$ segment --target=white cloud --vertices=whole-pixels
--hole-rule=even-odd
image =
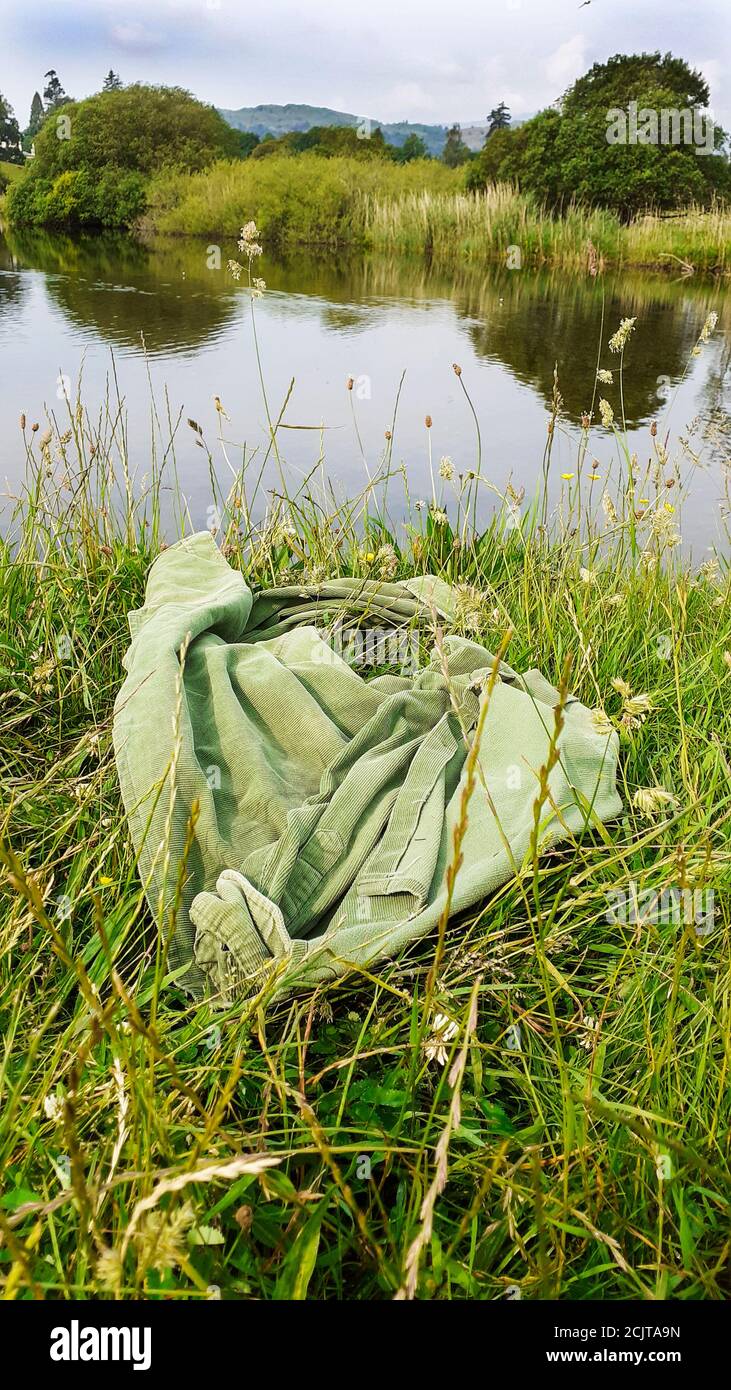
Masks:
[[[113,25],[111,29],[111,38],[117,46],[128,50],[145,52],[158,49],[163,41],[160,35],[148,29],[142,23],[133,22],[129,23]]]
[[[545,66],[546,77],[554,90],[554,100],[561,95],[589,66],[586,57],[586,37],[580,34],[576,34],[556,49],[549,57]]]

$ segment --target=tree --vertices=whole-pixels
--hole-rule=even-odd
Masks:
[[[69,101],[70,100],[65,91],[55,70],[51,69],[44,74],[46,82],[43,93],[43,97],[46,105],[46,112],[53,110]]]
[[[121,90],[123,85],[119,74],[114,72],[114,70],[110,68],[104,80],[103,86],[102,90],[106,92],[111,91],[116,91]]]
[[[29,150],[39,131],[43,123],[43,119],[45,114],[43,108],[43,102],[40,98],[40,92],[33,92],[33,99],[31,102],[31,114],[22,136],[22,143],[24,143],[24,149]]]
[[[486,135],[486,140],[490,138],[497,131],[509,128],[511,123],[511,114],[505,102],[501,101],[498,106],[492,109],[487,118],[488,127]]]
[[[0,93],[0,160],[8,163],[19,164],[24,163],[24,158],[19,128],[12,107]]]
[[[10,221],[43,225],[127,226],[133,224],[145,210],[149,177],[162,168],[192,172],[201,170],[218,158],[235,158],[238,152],[238,135],[211,106],[204,105],[183,89],[136,85],[103,92],[65,106],[63,115],[69,118],[64,136],[59,137],[56,118],[46,118],[35,139],[35,156],[27,173],[15,182],[7,198]]]
[[[238,151],[238,135],[213,108],[200,102],[184,89],[135,84],[116,90],[98,93],[82,101],[68,104],[64,113],[69,115],[69,139],[58,139],[54,122],[46,121],[37,137],[34,170],[48,177],[70,169],[96,169],[109,166],[150,174],[164,165],[190,171],[202,169],[216,158],[235,157]]]
[[[573,200],[608,207],[626,218],[646,209],[666,210],[696,202],[706,206],[716,197],[731,197],[731,168],[724,154],[725,132],[705,123],[703,111],[710,95],[704,78],[681,59],[657,54],[617,55],[603,64],[596,64],[565,93],[561,100],[515,130],[507,127],[492,133],[468,174],[468,186],[474,189],[495,181],[513,181],[551,207],[563,207]],[[689,135],[679,116],[686,112]],[[641,130],[638,115],[646,120]],[[660,115],[667,125],[664,135]]]
[[[404,164],[416,159],[429,158],[426,144],[415,132],[411,132],[400,147],[393,147],[392,159],[397,163]]]
[[[462,139],[460,124],[455,124],[448,129],[444,149],[442,155],[442,161],[449,167],[456,167],[463,164],[471,158],[471,152]]]

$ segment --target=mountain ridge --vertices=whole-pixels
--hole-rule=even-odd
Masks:
[[[237,108],[218,108],[220,114],[233,128],[263,136],[270,134],[276,136],[295,131],[306,131],[315,126],[345,125],[356,127],[367,121],[372,131],[379,127],[387,142],[400,147],[409,135],[415,134],[423,140],[430,155],[439,157],[443,151],[448,127],[444,125],[405,121],[385,122],[326,107],[318,107],[303,103],[288,103],[283,105],[269,104]],[[463,126],[463,138],[471,149],[480,149],[488,126],[478,122]]]

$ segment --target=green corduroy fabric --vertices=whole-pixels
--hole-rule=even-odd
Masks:
[[[132,641],[124,660],[127,676],[115,703],[114,744],[122,794],[150,905],[163,923],[176,916],[169,954],[175,978],[194,994],[209,993],[224,1000],[259,987],[274,970],[281,989],[310,985],[391,956],[437,924],[446,902],[445,876],[459,809],[467,752],[494,659],[484,647],[463,637],[447,636],[427,666],[410,675],[388,674],[366,680],[333,649],[314,622],[346,615],[392,630],[422,619],[448,624],[455,612],[450,586],[430,576],[395,585],[349,578],[252,594],[241,574],[230,567],[208,533],[199,533],[165,550],[150,569],[144,608],[129,614]],[[481,901],[518,871],[529,851],[539,772],[548,755],[559,694],[536,670],[519,676],[504,662],[489,700],[460,866],[451,905],[453,915]],[[569,697],[541,825],[543,849],[621,813],[616,786],[618,739],[597,731],[588,708]]]

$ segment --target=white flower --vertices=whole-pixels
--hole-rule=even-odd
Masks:
[[[715,329],[718,321],[718,312],[712,311],[707,317],[700,334],[699,341],[704,342],[708,342],[712,333]]]
[[[434,508],[431,512],[432,519],[435,525],[442,526],[446,525],[448,521],[448,516],[444,511]]]
[[[597,381],[603,384],[612,385],[614,380],[612,370],[601,369],[597,371]]]
[[[450,456],[443,456],[440,461],[439,468],[439,473],[442,478],[451,481],[454,477],[454,466]]]
[[[43,1106],[44,1112],[47,1118],[55,1122],[59,1120],[63,1113],[63,1102],[56,1094],[49,1094],[44,1099]]]
[[[436,1061],[442,1066],[447,1065],[448,1057],[447,1045],[453,1041],[459,1030],[458,1023],[439,1011],[434,1017],[431,1036],[424,1041],[424,1050],[428,1062]]]
[[[605,427],[610,428],[614,422],[614,414],[613,409],[609,402],[602,398],[599,400],[599,410],[602,423]]]

